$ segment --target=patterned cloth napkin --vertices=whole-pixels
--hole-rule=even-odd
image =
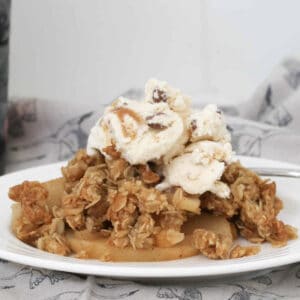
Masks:
[[[251,274],[252,278],[224,278],[208,282],[197,280],[182,282],[134,282],[114,280],[92,276],[77,275],[35,268],[16,264],[0,260],[0,299],[116,299],[178,299],[182,300],[199,299],[230,299],[234,300],[263,299],[300,299],[300,263],[257,274]],[[260,86],[248,102],[238,107],[222,107],[228,118],[229,128],[232,134],[233,146],[237,154],[263,157],[288,161],[300,164],[300,60],[291,57],[275,68],[268,79]],[[82,113],[82,106],[73,104],[72,110],[66,110],[63,103],[36,99],[12,99],[8,113],[9,125],[6,163],[6,171],[9,172],[27,167],[49,163],[70,158],[77,149],[85,147],[89,129],[97,119],[102,111],[89,109],[84,105],[86,111]],[[129,97],[138,98],[142,95],[140,90],[130,90],[123,94]]]

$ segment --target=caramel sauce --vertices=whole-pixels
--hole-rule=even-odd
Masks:
[[[139,124],[143,123],[144,121],[142,117],[138,114],[132,110],[125,107],[121,107],[113,110],[114,113],[116,114],[120,121],[122,125],[122,131],[124,136],[129,137],[133,139],[135,138],[136,134],[134,131],[129,129],[124,126],[125,118],[126,116],[130,116],[133,119]]]
[[[140,115],[137,114],[137,113],[130,109],[123,107],[122,107],[115,109],[113,112],[117,115],[121,122],[124,122],[124,119],[126,115],[127,115],[134,119],[137,123],[142,123],[143,121],[143,120]]]

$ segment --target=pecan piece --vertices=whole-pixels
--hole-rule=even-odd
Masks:
[[[148,165],[140,165],[139,167],[139,171],[140,171],[143,182],[147,184],[152,184],[156,183],[160,181],[160,176],[156,173],[151,170]]]
[[[157,88],[153,90],[153,94],[152,98],[154,103],[165,102],[167,101],[167,95],[165,91],[160,90]]]
[[[191,129],[194,131],[197,129],[197,124],[196,120],[192,120],[190,124]]]
[[[155,117],[162,115],[166,115],[164,113],[160,112],[159,113],[149,116],[146,117],[147,124],[150,128],[158,130],[162,130],[167,128],[168,126],[165,125],[156,121],[155,122]]]
[[[151,128],[157,130],[162,130],[167,128],[168,127],[164,125],[159,123],[148,123],[147,125]]]
[[[116,150],[115,145],[112,145],[108,146],[102,149],[102,151],[106,153],[106,154],[110,156],[114,159],[116,159],[120,158],[121,154],[120,152]]]

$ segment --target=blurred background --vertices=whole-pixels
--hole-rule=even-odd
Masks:
[[[141,99],[146,80],[152,77],[167,81],[193,97],[193,103],[199,106],[209,102],[219,104],[227,114],[245,118],[238,122],[229,120],[233,146],[238,154],[269,157],[277,159],[284,158],[300,162],[300,136],[294,134],[300,127],[300,116],[293,115],[300,110],[300,61],[295,55],[300,51],[300,22],[299,18],[300,2],[296,0],[278,1],[240,0],[156,0],[152,1],[142,0],[25,0],[0,0],[0,81],[1,129],[0,150],[3,154],[3,136],[7,137],[6,158],[0,157],[1,165],[5,164],[7,172],[27,167],[70,158],[78,148],[84,148],[91,127],[100,116],[104,106],[120,95]],[[285,149],[273,146],[279,142],[286,146],[293,139],[292,155],[286,156]],[[296,130],[287,135],[281,128]],[[244,119],[252,119],[253,123],[247,123]]]
[[[249,98],[257,86],[268,74],[276,64],[291,53],[300,52],[300,23],[299,18],[300,2],[296,0],[279,1],[239,0],[222,1],[218,0],[156,0],[152,1],[142,0],[86,0],[13,0],[11,12],[10,66],[9,97],[35,97],[69,102],[84,101],[86,105],[94,107],[101,102],[108,102],[120,94],[131,88],[142,88],[148,77],[156,77],[166,80],[201,101],[205,95],[213,96],[215,102],[238,103]]]

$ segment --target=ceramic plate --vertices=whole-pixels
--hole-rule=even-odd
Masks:
[[[300,261],[300,239],[289,242],[287,246],[280,248],[273,248],[269,245],[262,245],[262,250],[258,255],[237,259],[216,261],[208,259],[200,255],[190,258],[165,262],[141,263],[116,263],[102,262],[94,260],[84,260],[60,256],[41,251],[25,244],[14,237],[10,229],[11,209],[10,207],[12,202],[8,199],[7,193],[10,186],[20,183],[25,180],[35,180],[44,181],[60,176],[60,167],[65,163],[57,163],[49,165],[33,168],[13,173],[0,177],[0,194],[1,198],[0,205],[0,257],[15,262],[32,266],[70,272],[122,278],[158,278],[172,279],[197,277],[208,278],[229,275],[237,275],[243,273],[273,268]],[[300,183],[299,179],[275,177],[271,179],[276,180],[278,189],[278,195],[283,199],[285,207],[279,216],[282,220],[300,229]],[[248,167],[259,167],[264,166],[296,168],[299,169],[300,167],[296,165],[263,159],[244,157],[239,157],[243,164]]]

